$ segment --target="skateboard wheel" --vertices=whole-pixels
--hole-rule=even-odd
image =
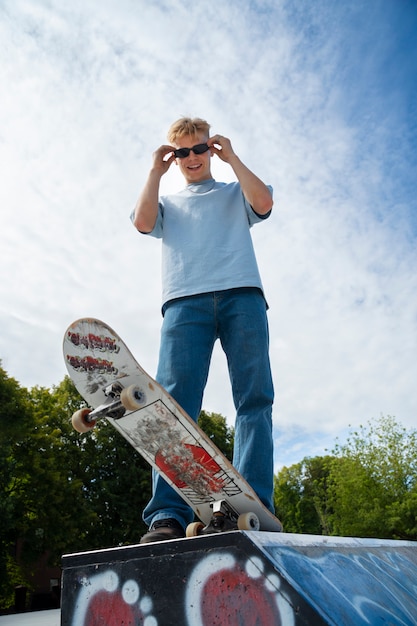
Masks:
[[[71,422],[72,420],[72,425],[75,430],[80,433],[84,433],[94,428],[96,422],[95,420],[89,421],[86,420],[86,417],[91,413],[92,409],[85,407],[75,412],[72,417]]]
[[[120,400],[125,409],[133,411],[138,409],[145,404],[145,395],[141,388],[136,385],[131,385],[123,389],[120,395]]]
[[[197,536],[201,534],[201,530],[204,528],[204,524],[200,522],[194,522],[190,524],[189,524],[186,529],[186,537],[193,537]]]
[[[239,530],[249,530],[258,531],[260,528],[260,524],[259,519],[255,513],[250,512],[242,514],[238,517],[237,524]]]

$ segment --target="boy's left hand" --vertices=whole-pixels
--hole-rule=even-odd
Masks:
[[[208,139],[207,144],[210,148],[212,154],[216,154],[219,158],[225,162],[229,162],[229,161],[235,154],[232,147],[231,142],[229,139],[223,136],[217,134],[212,137]]]

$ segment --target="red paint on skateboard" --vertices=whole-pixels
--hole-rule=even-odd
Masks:
[[[221,472],[221,468],[215,460],[201,447],[190,444],[185,444],[184,448],[188,450],[191,454],[187,455],[170,455],[168,450],[159,450],[155,456],[155,461],[157,465],[166,476],[179,488],[192,487],[197,483],[201,484],[203,482],[208,489],[215,493],[221,492],[224,486],[224,479],[216,478],[215,474]]]

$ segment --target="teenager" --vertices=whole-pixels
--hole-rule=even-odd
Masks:
[[[252,225],[265,221],[270,215],[273,203],[271,189],[245,166],[234,151],[230,139],[217,134],[211,137],[209,123],[199,118],[181,118],[172,125],[168,133],[169,145],[162,145],[153,153],[153,165],[131,218],[138,231],[162,239],[162,324],[159,360],[156,379],[174,398],[195,421],[199,417],[214,344],[218,338],[226,355],[236,414],[233,464],[252,487],[268,509],[273,511],[273,464],[272,409],[274,394],[270,365],[267,308],[250,233]],[[159,474],[153,471],[153,496],[143,512],[143,519],[150,529],[142,538],[141,543],[184,537],[186,527],[194,518],[193,511]],[[159,190],[161,178],[175,162],[185,179],[186,187],[175,194],[160,196]],[[237,181],[230,183],[216,182],[211,175],[211,160],[214,155],[232,167]]]

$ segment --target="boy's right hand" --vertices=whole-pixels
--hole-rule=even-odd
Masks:
[[[153,169],[159,171],[162,175],[166,173],[171,165],[175,161],[174,148],[169,145],[161,145],[153,154]],[[166,157],[171,153],[171,154],[167,159]]]

